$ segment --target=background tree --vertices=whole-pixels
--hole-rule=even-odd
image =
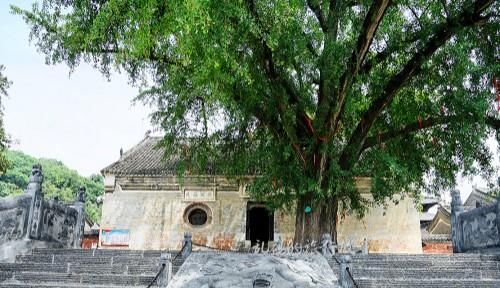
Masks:
[[[296,205],[296,241],[317,240],[327,231],[335,237],[339,208],[363,213],[366,207],[402,191],[416,195],[424,188],[443,189],[454,185],[456,172],[491,174],[490,152],[484,142],[488,135],[500,127],[499,121],[493,117],[489,79],[498,68],[499,44],[499,2],[492,0],[423,1],[419,0],[363,0],[359,1],[323,0],[196,0],[148,1],[94,0],[67,1],[45,0],[28,11],[13,8],[32,28],[31,36],[49,64],[64,62],[73,68],[83,61],[91,63],[107,76],[114,67],[129,74],[132,82],[144,88],[138,98],[154,107],[152,118],[166,133],[162,143],[168,153],[165,157],[182,156],[178,172],[202,173],[210,168],[227,175],[259,174],[252,186],[253,196],[269,201],[273,207]],[[371,176],[373,201],[364,200],[354,187],[356,176]],[[430,175],[433,180],[429,184],[424,180]]]
[[[96,174],[89,177],[82,177],[75,171],[70,169],[61,162],[53,159],[37,159],[21,152],[8,150],[5,153],[6,158],[10,165],[7,171],[0,176],[0,197],[4,197],[23,193],[27,186],[29,177],[33,164],[40,163],[43,169],[44,179],[42,188],[45,199],[52,199],[57,197],[61,201],[72,204],[75,199],[76,193],[79,187],[84,186],[86,190],[85,212],[90,219],[96,222],[100,222],[101,212],[101,206],[96,199],[104,194],[104,186],[102,176]]]
[[[8,138],[5,132],[3,122],[3,108],[2,99],[0,98],[0,173],[5,172],[8,166],[9,165],[4,153],[8,146]],[[7,90],[12,83],[8,80],[6,76],[2,75],[5,68],[3,65],[0,65],[0,97],[6,97],[8,96]]]

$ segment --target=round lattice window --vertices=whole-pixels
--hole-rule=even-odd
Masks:
[[[207,221],[208,216],[206,212],[204,210],[197,208],[191,211],[188,216],[188,220],[190,224],[196,226],[200,226],[204,225]]]
[[[202,227],[207,224],[210,224],[212,216],[211,214],[211,210],[204,204],[200,203],[196,203],[189,206],[185,209],[184,214],[184,222],[194,227]]]

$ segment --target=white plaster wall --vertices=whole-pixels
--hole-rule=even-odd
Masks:
[[[338,243],[344,243],[350,242],[356,247],[362,247],[364,238],[368,239],[369,253],[422,253],[421,234],[420,228],[419,213],[415,207],[413,199],[409,197],[404,197],[397,205],[392,202],[388,202],[387,210],[379,205],[370,209],[362,219],[354,215],[349,215],[339,221],[338,230]]]

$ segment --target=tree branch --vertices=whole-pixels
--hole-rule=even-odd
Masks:
[[[449,123],[460,118],[459,116],[441,116],[439,117],[429,118],[414,122],[402,127],[399,129],[392,130],[381,133],[375,136],[367,137],[367,138],[363,146],[362,151],[381,143],[389,141],[396,138],[405,136],[418,131]],[[487,116],[485,119],[485,123],[493,129],[496,130],[500,130],[500,120],[492,116]]]
[[[337,99],[332,108],[333,112],[328,121],[330,125],[327,124],[328,127],[335,127],[341,111],[347,94],[353,80],[357,75],[361,65],[363,63],[377,30],[389,5],[390,1],[388,0],[377,0],[371,6],[367,14],[360,34],[358,38],[356,46],[353,51],[349,62],[346,69],[342,75],[337,93]],[[334,133],[331,129],[329,133]]]
[[[307,39],[308,37],[306,33],[304,32],[303,31],[303,35],[306,42],[306,47],[311,54],[315,57],[319,57],[319,55],[315,48],[310,40],[311,39]]]
[[[323,32],[326,33],[327,33],[328,29],[325,16],[322,10],[321,9],[319,2],[314,0],[307,0],[307,4],[310,9],[312,10],[316,17]]]
[[[407,135],[413,132],[415,132],[439,125],[449,123],[452,119],[457,117],[449,116],[443,116],[439,117],[424,119],[423,120],[408,124],[400,129],[388,131],[379,134],[375,136],[367,137],[367,138],[362,148],[362,151],[375,145],[384,142],[388,141],[395,138]]]
[[[257,48],[261,53],[261,64],[270,82],[272,92],[278,101],[277,110],[283,127],[281,127],[288,137],[291,142],[294,149],[297,153],[298,157],[305,163],[305,158],[301,150],[300,143],[297,131],[307,130],[305,129],[299,130],[298,127],[306,127],[307,125],[303,116],[306,113],[300,109],[299,105],[295,105],[294,111],[295,113],[296,122],[289,118],[287,111],[294,104],[300,104],[300,100],[295,87],[289,78],[284,77],[279,72],[274,60],[272,51],[264,38],[260,35],[256,37],[260,47]],[[247,0],[248,10],[258,25],[260,25],[260,20],[253,0]],[[276,126],[278,121],[273,125]]]
[[[368,134],[371,128],[380,114],[392,101],[397,92],[414,76],[418,73],[423,62],[433,55],[435,51],[449,40],[453,34],[465,27],[476,25],[482,20],[481,13],[492,4],[493,0],[479,0],[474,3],[474,11],[464,10],[457,18],[451,19],[442,25],[424,46],[424,47],[415,54],[406,64],[401,71],[392,77],[386,84],[381,95],[373,101],[370,108],[365,112],[349,140],[339,159],[339,163],[342,169],[349,170],[358,160]]]

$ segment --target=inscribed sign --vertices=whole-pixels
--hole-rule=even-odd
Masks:
[[[128,229],[105,229],[101,230],[101,246],[127,246],[128,248],[129,244],[130,234]]]
[[[185,190],[184,193],[184,200],[187,201],[214,201],[215,199],[215,195],[214,190]]]

